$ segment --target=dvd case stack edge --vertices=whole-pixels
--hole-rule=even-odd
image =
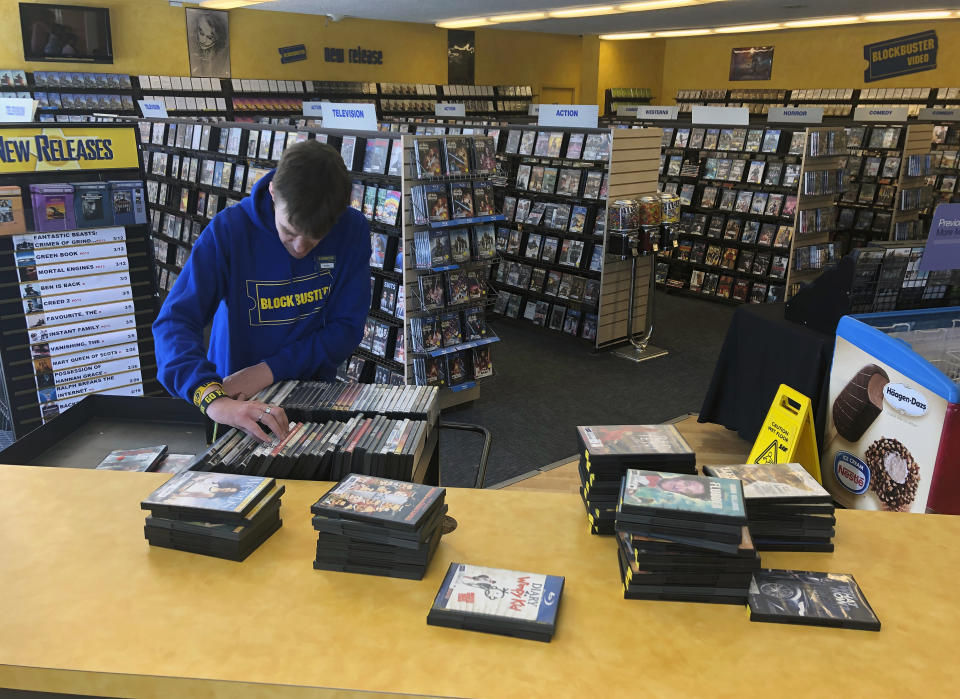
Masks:
[[[286,489],[272,478],[204,473],[185,471],[175,475],[141,502],[141,508],[150,512],[145,522],[144,533],[149,545],[238,561],[242,561],[283,525],[280,516],[281,497]]]
[[[315,569],[419,580],[423,578],[440,543],[447,506],[444,501],[446,489],[357,474],[349,474],[311,506],[313,528],[318,532],[316,555],[313,565]]]
[[[799,463],[781,464],[751,464],[704,466],[705,475],[737,479],[742,481],[749,528],[757,550],[782,551],[830,552],[834,550],[833,538],[835,534],[835,506],[829,493]]]
[[[587,511],[591,534],[614,535],[614,522],[622,477],[629,468],[646,468],[690,474],[696,474],[696,455],[673,425],[611,425],[607,426],[577,426],[577,433],[580,459],[578,468],[581,481],[580,494]]]
[[[625,598],[636,599],[745,604],[752,575],[760,566],[760,559],[752,542],[747,524],[741,484],[737,480],[714,478],[685,474],[630,469],[624,478],[616,510],[616,530],[618,534],[618,557]]]

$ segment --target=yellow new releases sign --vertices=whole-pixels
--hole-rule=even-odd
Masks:
[[[95,128],[80,126],[59,125],[46,128],[0,128],[0,174],[65,170],[92,170],[138,168],[139,164],[135,133],[133,127],[117,127]]]

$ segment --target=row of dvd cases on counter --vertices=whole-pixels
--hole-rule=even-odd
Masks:
[[[257,181],[275,168],[286,147],[311,139],[327,143],[341,154],[352,181],[350,206],[365,214],[371,230],[370,282],[371,302],[361,344],[341,368],[340,379],[376,383],[435,385],[458,392],[476,386],[476,381],[492,374],[490,344],[498,339],[486,328],[487,267],[493,260],[493,200],[489,180],[494,165],[490,139],[468,135],[428,143],[440,173],[419,173],[415,138],[398,134],[256,124],[167,119],[139,121],[150,228],[153,237],[159,293],[164,296],[176,281],[197,239],[215,215],[249,195]],[[431,216],[414,218],[413,196],[432,200]],[[416,249],[425,240],[442,252],[437,258],[425,259]],[[434,342],[433,328],[441,328],[439,347]]]

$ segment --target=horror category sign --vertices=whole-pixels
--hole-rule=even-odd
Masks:
[[[869,63],[864,73],[864,82],[870,82],[935,69],[937,64],[938,39],[935,30],[929,30],[864,46],[864,59]]]

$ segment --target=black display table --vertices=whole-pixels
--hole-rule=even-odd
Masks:
[[[784,319],[784,304],[743,305],[734,313],[700,412],[699,421],[715,423],[737,431],[740,437],[751,442],[755,440],[780,385],[785,384],[811,398],[818,444],[822,442],[829,378],[835,335],[820,332]]]

